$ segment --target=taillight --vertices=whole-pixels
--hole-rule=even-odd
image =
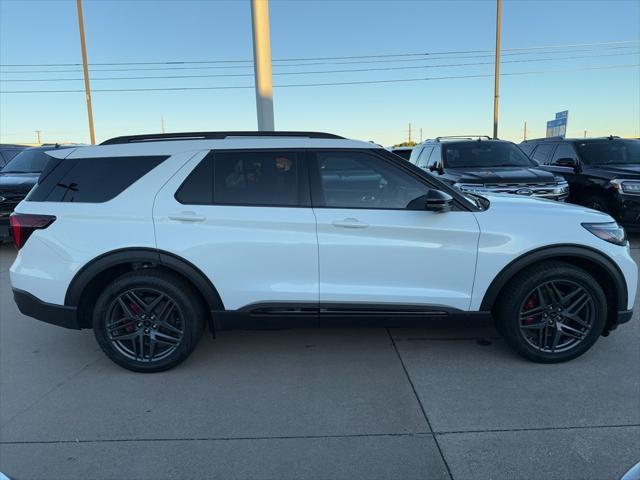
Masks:
[[[14,244],[18,250],[22,248],[32,233],[36,230],[47,228],[49,225],[55,221],[56,217],[51,215],[26,214],[14,213],[10,217],[11,232]]]

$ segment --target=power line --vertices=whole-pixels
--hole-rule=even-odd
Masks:
[[[473,55],[439,56],[431,56],[427,57],[403,59],[371,60],[357,61],[327,62],[311,62],[290,64],[274,65],[274,68],[280,68],[299,67],[323,65],[343,65],[389,63],[400,63],[448,59],[493,58],[494,54],[485,54],[481,55],[475,54]],[[145,71],[188,70],[227,69],[253,68],[252,64],[246,65],[179,66],[144,68],[93,69],[89,69],[93,72],[112,72]],[[577,49],[558,51],[551,51],[545,52],[541,51],[523,52],[502,53],[501,57],[508,56],[512,56],[552,54],[573,53],[596,51],[601,50],[597,48],[593,49]],[[81,69],[63,70],[4,70],[1,74],[30,73],[74,73],[81,72]],[[620,49],[637,48],[637,44],[602,48],[605,50]]]
[[[333,86],[373,84],[400,83],[439,80],[461,79],[493,77],[493,74],[477,74],[473,75],[445,76],[401,79],[373,80],[295,84],[291,84],[273,85],[277,88],[306,87]],[[230,86],[184,87],[135,88],[117,89],[97,89],[92,91],[97,92],[135,92],[170,91],[213,90],[254,89],[253,85],[243,86]],[[578,71],[597,70],[640,67],[640,64],[625,64],[621,65],[613,65],[582,67],[567,69],[544,70],[519,72],[503,73],[502,76],[512,76],[531,75],[551,73],[560,73]],[[0,94],[28,94],[51,93],[81,93],[85,90],[19,90],[17,91],[0,91]]]
[[[292,58],[272,59],[275,62],[326,60],[357,59],[386,58],[409,57],[437,55],[462,54],[467,53],[486,53],[493,52],[493,50],[461,50],[459,51],[422,52],[391,54],[359,55],[324,57],[306,57]],[[101,66],[132,65],[165,65],[186,64],[233,63],[247,63],[251,64],[253,60],[203,60],[199,61],[172,61],[150,62],[111,62],[93,63],[90,65]],[[517,51],[576,47],[595,46],[604,46],[621,45],[633,43],[637,43],[637,40],[625,40],[621,41],[601,42],[569,44],[546,45],[511,48],[503,51]],[[47,64],[0,64],[3,67],[27,67],[31,66],[35,67],[58,66],[79,66],[82,64],[76,63],[51,63]]]
[[[355,73],[377,71],[390,71],[420,69],[439,68],[462,67],[470,66],[493,65],[495,62],[476,62],[449,64],[426,65],[393,67],[377,67],[353,69],[342,69],[311,71],[293,72],[279,72],[272,74],[281,76],[292,75],[305,75],[322,74],[345,73]],[[166,79],[205,78],[253,77],[253,73],[234,73],[232,74],[183,75],[149,76],[107,77],[98,77],[92,78],[92,81],[118,80],[143,80]],[[636,55],[640,54],[640,52],[577,56],[553,58],[545,58],[514,60],[504,61],[500,63],[524,63],[550,61],[570,60],[592,58]],[[83,81],[83,78],[41,78],[39,79],[0,79],[0,82],[45,82],[68,81]]]

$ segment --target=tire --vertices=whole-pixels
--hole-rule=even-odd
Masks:
[[[129,370],[148,373],[164,371],[173,368],[185,360],[195,348],[203,332],[205,321],[205,310],[199,297],[188,283],[181,279],[158,269],[149,268],[126,273],[112,281],[98,298],[93,313],[93,330],[98,343],[106,355],[117,364]]]
[[[549,261],[528,268],[515,276],[497,300],[496,313],[496,327],[505,340],[518,354],[532,361],[542,363],[558,363],[573,359],[583,354],[595,343],[605,327],[607,312],[606,297],[601,287],[589,273],[568,263]]]

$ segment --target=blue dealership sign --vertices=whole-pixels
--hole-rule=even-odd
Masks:
[[[564,111],[558,112],[555,115],[555,119],[547,122],[546,133],[546,137],[565,137],[566,133],[568,117],[568,110]]]

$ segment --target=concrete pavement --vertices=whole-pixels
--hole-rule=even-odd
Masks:
[[[0,470],[16,479],[295,479],[299,478],[462,479],[615,479],[640,459],[640,323],[637,318],[597,344],[581,358],[562,365],[537,365],[520,359],[509,350],[489,324],[435,322],[422,329],[346,329],[233,332],[221,333],[215,341],[205,336],[193,356],[179,368],[157,375],[134,374],[118,367],[103,356],[90,331],[67,331],[20,315],[12,300],[7,271],[14,254],[12,247],[0,247]],[[633,254],[640,261],[640,249]]]

